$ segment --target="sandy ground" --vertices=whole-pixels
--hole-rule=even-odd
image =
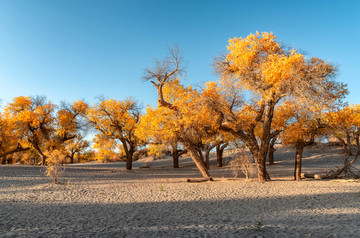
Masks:
[[[318,180],[308,179],[297,181],[292,181],[294,149],[283,147],[275,153],[276,164],[267,168],[273,181],[259,184],[256,179],[232,178],[231,167],[216,168],[213,158],[211,172],[216,181],[201,183],[187,183],[186,178],[199,178],[199,174],[189,158],[181,158],[179,170],[171,168],[172,161],[168,159],[149,162],[141,161],[135,162],[133,171],[125,171],[123,163],[98,164],[94,163],[68,165],[59,185],[51,184],[49,179],[43,175],[44,168],[28,166],[0,166],[0,237],[259,237],[360,237],[360,182],[356,180]],[[342,164],[339,148],[321,146],[306,149],[303,162],[303,171],[317,173]],[[148,164],[150,168],[138,168]]]

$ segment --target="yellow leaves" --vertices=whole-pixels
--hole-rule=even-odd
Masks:
[[[6,110],[9,110],[14,112],[19,111],[25,110],[29,110],[32,105],[31,97],[18,96],[20,97],[14,97],[13,103],[10,103],[6,108]]]
[[[85,102],[81,100],[76,100],[78,101],[73,102],[72,106],[72,110],[76,113],[79,114],[84,115],[89,107],[89,105],[85,103]]]
[[[276,37],[274,34],[265,32],[261,33],[257,32],[255,35],[251,34],[245,38],[238,38],[230,39],[227,48],[229,52],[226,59],[230,64],[230,70],[234,72],[238,76],[243,76],[248,73],[249,68],[255,68],[259,66],[266,58],[269,55],[282,53],[281,46],[279,43],[276,43]],[[243,86],[247,87],[250,85],[245,85]]]
[[[300,80],[302,76],[302,72],[305,67],[305,59],[303,55],[292,51],[290,55],[279,55],[277,54],[268,56],[266,61],[261,66],[262,71],[262,75],[264,79],[267,84],[271,85],[279,91],[281,90],[281,84],[289,84],[291,80]]]
[[[15,98],[13,103],[8,104],[5,110],[10,115],[19,122],[23,123],[32,127],[36,128],[40,126],[40,124],[52,124],[54,120],[52,114],[55,108],[55,105],[50,103],[38,105],[34,105],[30,97],[25,97],[21,96]]]
[[[313,110],[314,105],[304,104],[300,102],[292,100],[285,100],[282,104],[277,107],[274,117],[273,124],[273,130],[283,130],[281,136],[283,143],[288,144],[294,143],[299,140],[307,141],[308,140],[317,133],[319,134],[323,127],[320,127],[319,121],[326,108],[325,106],[320,104],[316,106],[319,110]]]
[[[54,180],[53,181],[54,183],[58,183],[58,179],[62,174],[64,172],[64,168],[60,166],[65,162],[65,156],[64,151],[60,150],[53,150],[51,151],[47,151],[46,154],[48,156],[47,161],[48,166],[47,167],[45,173],[46,177],[47,176]]]
[[[97,137],[97,141],[94,148],[96,148],[98,153],[98,159],[104,161],[108,160],[114,153],[112,149],[115,145],[117,140],[123,144],[123,151],[130,150],[129,146],[134,147],[138,145],[138,139],[135,133],[139,121],[140,111],[135,101],[131,99],[126,99],[125,101],[110,99],[101,101],[98,105],[88,109],[86,115],[88,120],[91,124],[98,132]]]
[[[220,99],[220,88],[219,88],[217,83],[212,81],[210,81],[205,84],[205,88],[202,92],[202,96],[203,96],[212,100],[219,101]]]
[[[173,116],[173,112],[168,109],[164,107],[155,108],[147,107],[145,115],[141,116],[139,124],[136,131],[136,136],[140,138],[141,140],[146,141],[153,139],[161,141],[166,141],[174,139],[175,133],[179,128],[176,124],[176,117]]]
[[[116,141],[107,137],[106,137],[99,135],[95,135],[94,140],[93,138],[94,145],[93,143],[93,148],[96,149],[97,153],[96,155],[96,159],[101,162],[106,162],[110,160],[116,153],[113,151],[116,149],[116,145],[117,145]]]
[[[356,127],[360,126],[360,104],[355,104],[357,105],[352,105],[343,108],[326,114],[326,118],[328,122],[331,126],[335,128],[338,127],[349,129],[354,126]]]
[[[87,117],[90,121],[95,127],[99,131],[107,136],[118,138],[127,138],[132,135],[136,127],[138,121],[138,117],[137,112],[132,113],[135,106],[136,106],[134,101],[130,99],[124,101],[118,100],[111,99],[102,101],[98,106],[87,109]]]
[[[258,33],[252,34],[245,38],[236,38],[229,40],[228,53],[225,59],[221,60],[217,63],[218,71],[222,73],[221,81],[229,87],[237,87],[240,89],[245,89],[260,96],[264,102],[271,101],[277,101],[286,96],[295,96],[301,98],[309,97],[309,94],[318,97],[323,97],[328,93],[333,100],[342,97],[346,90],[338,90],[338,94],[330,92],[335,91],[338,84],[331,82],[327,77],[334,74],[334,67],[320,59],[314,58],[307,60],[303,54],[298,53],[295,49],[287,50],[283,49],[282,45],[276,42],[276,36],[271,33]],[[330,91],[330,85],[336,86]]]
[[[202,136],[205,137],[207,133],[215,128],[215,121],[206,103],[206,97],[214,97],[216,93],[216,83],[209,83],[209,89],[205,92],[199,93],[195,88],[182,86],[177,78],[164,85],[163,89],[163,93],[165,100],[173,105],[177,110],[172,110],[166,107],[159,106],[155,108],[150,107],[146,109],[146,114],[142,116],[136,133],[138,137],[145,141],[151,140],[159,142],[164,142],[184,140],[185,136],[187,141],[193,140],[197,140],[201,142]]]
[[[63,109],[58,111],[58,115],[57,122],[58,126],[57,127],[57,134],[61,136],[63,136],[67,133],[72,133],[76,132],[77,128],[76,118],[73,112],[70,111],[65,109]]]

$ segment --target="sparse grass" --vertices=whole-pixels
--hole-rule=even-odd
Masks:
[[[163,185],[159,185],[159,189],[160,191],[164,191],[164,189]]]
[[[251,229],[256,231],[260,231],[264,228],[263,219],[261,219],[257,222],[252,226],[251,225]]]

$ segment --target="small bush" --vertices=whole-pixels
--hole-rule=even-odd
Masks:
[[[246,179],[249,179],[255,172],[255,164],[251,156],[247,154],[241,154],[236,158],[230,161],[229,165],[230,165],[232,172],[233,176],[236,178],[240,178],[242,176],[240,175],[244,175]]]
[[[65,169],[63,165],[64,161],[65,163],[65,158],[64,154],[60,151],[58,150],[54,150],[48,154],[48,158],[47,161],[48,165],[45,172],[45,175],[49,177],[53,180],[53,183],[58,184],[59,178],[64,173]]]

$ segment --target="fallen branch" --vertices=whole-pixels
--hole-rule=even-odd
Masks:
[[[334,179],[339,177],[342,173],[346,173],[347,178],[348,177],[355,178],[360,178],[360,174],[356,174],[356,173],[352,171],[352,165],[357,159],[359,155],[359,152],[357,152],[355,156],[351,161],[347,162],[344,163],[343,167],[335,170],[331,170],[328,172],[326,174],[323,178],[324,179]],[[347,161],[346,159],[345,161]]]
[[[208,179],[187,179],[187,182],[190,183],[199,183],[203,182],[214,181],[214,179],[212,178]]]

